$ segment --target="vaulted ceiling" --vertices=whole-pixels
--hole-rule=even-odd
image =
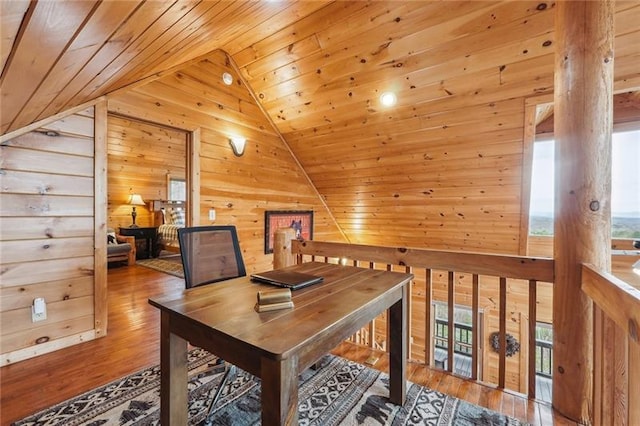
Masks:
[[[0,4],[2,23],[0,128],[2,135],[155,75],[161,75],[212,50],[221,49],[230,56],[230,65],[239,73],[331,209],[342,229],[356,242],[385,243],[384,236],[360,239],[364,217],[369,233],[392,222],[398,224],[398,239],[414,237],[416,227],[432,236],[447,228],[450,248],[457,248],[473,237],[473,226],[503,224],[505,233],[519,227],[524,98],[553,91],[555,3],[548,1],[383,1],[375,2],[343,1],[211,1],[189,0],[119,1],[60,0],[55,1],[3,0]],[[617,90],[640,88],[640,2],[616,2],[615,86]],[[392,108],[381,107],[378,96],[385,91],[395,91],[399,102]],[[464,217],[468,228],[452,239],[451,232]],[[496,250],[502,242],[485,242]]]

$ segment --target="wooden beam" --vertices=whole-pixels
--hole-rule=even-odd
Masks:
[[[107,334],[108,307],[107,270],[107,251],[105,237],[107,229],[107,207],[106,203],[107,197],[107,101],[103,99],[95,105],[94,120],[94,152],[94,203],[95,207],[94,220],[95,251],[94,256],[94,282],[95,286],[94,299],[95,337],[102,337]]]
[[[553,299],[554,336],[553,407],[566,417],[585,424],[592,424],[592,366],[593,310],[591,300],[581,290],[581,263],[592,263],[600,270],[610,271],[610,254],[611,132],[612,128],[614,7],[613,1],[573,1],[557,3],[556,8],[555,119],[556,152],[555,175],[556,188],[554,253],[555,257],[555,282]]]

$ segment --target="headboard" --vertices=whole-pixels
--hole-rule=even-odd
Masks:
[[[153,200],[152,202],[153,226],[157,227],[165,223],[164,220],[165,216],[162,211],[167,212],[171,209],[181,209],[186,211],[186,204],[184,201],[168,200]]]

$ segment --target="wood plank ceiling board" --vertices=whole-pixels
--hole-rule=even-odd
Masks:
[[[285,8],[275,2],[275,8],[265,6],[265,10],[272,11],[276,11],[267,19],[261,18],[259,15],[254,17],[254,21],[258,23],[249,30],[251,31],[245,31],[237,37],[229,38],[223,45],[224,50],[231,55],[270,36],[283,28],[289,27],[293,25],[308,16],[313,15],[318,11],[323,9],[331,1],[324,0],[320,1],[311,1],[291,2],[287,3]]]
[[[373,88],[377,85],[379,88],[393,73],[400,75],[396,79],[409,81],[408,91],[416,89],[418,83],[442,82],[442,76],[447,75],[449,77],[458,75],[453,70],[467,74],[492,68],[499,70],[508,59],[507,54],[511,52],[515,53],[514,63],[523,50],[519,44],[509,45],[492,50],[483,50],[473,55],[462,55],[459,49],[451,49],[449,45],[444,51],[454,50],[456,53],[451,61],[438,62],[434,61],[432,66],[416,59],[412,60],[394,59],[388,62],[389,73],[383,72],[381,76],[371,78],[369,94],[375,94],[376,101],[381,91]],[[348,108],[353,109],[352,96],[336,96],[341,89],[344,93],[344,83],[337,82],[336,86],[341,86],[327,92],[331,103],[331,108],[336,116],[342,116],[344,111],[339,110],[340,104],[335,98],[343,99],[352,104]],[[287,114],[288,110],[282,110],[280,102],[273,102],[280,104],[279,117],[284,123],[276,120],[285,136],[291,129],[285,127],[299,128],[296,122]],[[297,105],[294,107],[301,108],[315,106],[324,98],[315,93],[315,102],[299,96],[306,105]],[[372,75],[380,73],[379,69],[371,68],[359,70],[357,80],[361,80],[363,75],[367,79],[367,74]],[[411,98],[405,99],[404,92],[397,87],[398,97],[409,106],[415,104]],[[408,74],[412,69],[412,62],[414,69],[420,70],[416,78],[412,80],[412,74]],[[349,86],[349,94],[357,93],[359,86],[353,87]],[[365,99],[362,109],[367,109],[372,100]],[[547,39],[548,35],[539,36],[542,45]],[[349,68],[345,64],[341,64],[339,69]],[[306,119],[303,114],[298,114],[302,120]],[[428,58],[440,58],[439,54]],[[403,64],[402,68],[398,69],[397,64]],[[462,47],[469,42],[461,43]],[[323,89],[331,85],[325,84]],[[321,90],[323,96],[326,90]],[[323,69],[323,75],[327,73]],[[406,83],[402,83],[403,89]],[[476,58],[483,58],[477,61]],[[433,77],[427,78],[430,74]]]
[[[21,24],[30,4],[30,0],[16,0],[14,1],[4,1],[0,2],[0,18],[2,22],[0,29],[0,69],[4,69],[4,67],[11,51],[12,46],[17,37]]]
[[[137,20],[131,21],[131,29],[135,35],[123,51],[107,64],[100,71],[86,86],[67,101],[65,108],[81,103],[85,99],[95,98],[105,93],[103,87],[114,74],[121,72],[125,74],[130,66],[140,60],[139,54],[143,52],[150,53],[154,51],[158,40],[162,40],[164,36],[169,31],[202,0],[179,0],[161,12],[157,18],[147,24]]]
[[[108,93],[119,88],[138,81],[149,75],[150,71],[162,71],[166,58],[177,52],[184,51],[183,44],[188,40],[196,35],[211,19],[229,14],[242,3],[238,2],[223,2],[206,2],[198,4],[192,11],[194,12],[193,20],[182,24],[189,24],[181,31],[168,40],[166,40],[153,52],[141,52],[145,55],[144,59],[136,60],[135,63],[128,64],[130,67],[126,74],[126,81],[121,73],[115,74],[105,86],[104,92]],[[209,6],[208,10],[205,6]]]
[[[9,66],[6,71],[2,73],[2,102],[0,106],[1,128],[2,134],[7,131],[19,113],[65,49],[67,45],[81,26],[86,18],[91,14],[96,2],[92,1],[34,2],[27,12],[23,24],[24,29],[15,40],[16,50],[8,62]]]
[[[45,109],[70,81],[75,78],[85,65],[107,41],[110,34],[114,32],[127,19],[137,6],[134,2],[118,1],[114,2],[101,2],[96,8],[85,24],[75,36],[61,56],[59,61],[53,66],[42,83],[37,89],[34,95],[25,106],[19,117],[14,123],[13,128],[19,128],[34,121],[39,117],[44,118],[46,113]]]
[[[160,16],[164,13],[174,0],[157,0],[157,1],[141,3],[139,7],[110,35],[108,39],[92,57],[86,62],[81,71],[73,78],[40,115],[37,119],[43,119],[50,115],[60,111],[71,105],[70,101],[81,91],[114,60],[121,54]]]
[[[205,54],[229,42],[237,42],[243,35],[249,37],[249,43],[264,36],[260,24],[275,19],[284,11],[288,23],[295,18],[295,3],[243,2],[233,2],[231,7],[225,8],[223,12],[219,14],[199,28],[196,33],[172,52],[157,67],[161,69],[181,63],[185,61]],[[322,3],[312,2],[300,2],[306,5],[311,5],[315,8]]]
[[[92,98],[108,92],[114,81],[118,80],[123,75],[132,76],[134,68],[143,66],[148,76],[150,70],[149,66],[158,53],[172,46],[178,36],[215,3],[209,2],[201,2],[197,0],[190,1],[176,2],[147,30],[133,43],[128,47],[127,51],[114,60],[90,85],[87,91],[82,97]]]
[[[264,58],[274,52],[293,45],[297,42],[306,38],[314,36],[318,29],[326,28],[332,22],[338,21],[360,9],[371,6],[371,3],[363,2],[332,2],[318,9],[315,13],[311,14],[288,26],[284,26],[266,37],[257,41],[235,53],[231,46],[225,46],[225,48],[232,56],[237,65],[242,69],[257,60]]]

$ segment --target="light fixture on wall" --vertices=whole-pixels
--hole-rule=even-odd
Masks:
[[[231,146],[235,155],[239,157],[243,155],[245,148],[246,143],[246,139],[241,137],[231,137],[229,140]]]
[[[132,214],[131,212],[132,219],[132,223],[131,228],[137,228],[136,221],[136,217],[137,215],[136,210],[136,206],[142,206],[146,204],[143,200],[140,194],[131,194],[129,197],[128,204],[132,206]]]
[[[230,85],[233,83],[233,77],[230,73],[226,72],[225,71],[222,75],[222,79],[225,85],[229,86]]]

